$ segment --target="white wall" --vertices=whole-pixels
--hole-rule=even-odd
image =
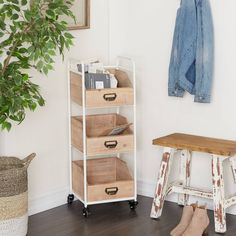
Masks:
[[[145,195],[152,196],[159,167],[161,153],[161,149],[151,145],[153,138],[175,132],[183,132],[236,140],[236,133],[234,103],[236,96],[234,92],[236,84],[234,77],[236,76],[234,55],[236,51],[236,29],[235,25],[236,19],[234,12],[236,5],[235,0],[227,0],[221,1],[211,0],[215,24],[216,38],[216,66],[212,104],[199,104],[193,103],[193,97],[187,94],[184,99],[173,98],[167,97],[167,90],[168,66],[175,20],[176,10],[180,0],[151,0],[147,1],[141,0],[92,0],[91,29],[73,32],[76,37],[75,45],[68,56],[79,58],[97,57],[102,59],[105,63],[119,54],[130,56],[135,59],[137,66],[138,92],[138,122],[139,126],[138,153],[138,166],[139,192]],[[43,94],[47,101],[47,105],[34,113],[29,113],[25,123],[15,128],[9,133],[4,133],[1,144],[1,154],[24,156],[34,151],[38,154],[37,158],[32,164],[29,170],[30,213],[35,213],[64,203],[68,190],[68,152],[67,119],[67,92],[66,63],[57,58],[55,68],[57,69],[46,78],[36,74],[35,81],[41,85]],[[211,187],[209,158],[204,155],[195,154],[192,184],[196,186]],[[230,192],[236,189],[234,184],[228,184],[232,181],[231,172],[227,169],[227,188]]]
[[[59,56],[56,59],[55,71],[51,72],[48,77],[34,73],[35,82],[39,84],[43,95],[47,102],[45,107],[41,108],[33,113],[29,112],[25,121],[19,126],[13,127],[10,133],[4,132],[1,144],[1,154],[6,155],[15,155],[22,158],[32,152],[37,152],[37,157],[32,163],[29,169],[29,206],[31,214],[65,203],[69,188],[68,157],[68,125],[67,86],[67,73],[66,69],[68,57],[79,58],[83,58],[98,57],[107,63],[108,57],[108,9],[107,1],[101,0],[94,0],[91,4],[91,30],[76,31],[72,32],[76,38],[74,46],[66,57],[63,63]]]
[[[151,147],[152,139],[175,132],[180,132],[236,140],[236,112],[234,108],[234,102],[236,99],[235,86],[236,88],[236,62],[235,58],[236,50],[236,17],[235,13],[236,3],[234,0],[227,0],[223,1],[211,0],[215,26],[216,51],[215,56],[215,73],[212,104],[201,104],[193,102],[193,96],[186,94],[185,98],[172,98],[167,96],[168,74],[168,68],[172,43],[176,12],[179,5],[180,0],[151,0],[147,1],[141,0],[123,0],[117,1],[113,0],[111,7],[111,22],[112,28],[111,35],[111,58],[118,54],[125,54],[135,59],[137,66],[138,93],[138,122],[139,126],[138,153],[138,168],[139,188],[140,192],[146,195],[152,196],[154,188],[161,157],[161,148]],[[198,153],[194,155],[192,177],[192,184],[197,187],[203,187],[207,188],[211,187],[211,182],[210,159],[205,155]],[[226,185],[228,192],[236,192],[236,186],[233,182],[231,171],[227,165],[225,169],[226,175]],[[232,209],[230,211],[236,213],[236,208]],[[177,167],[176,169],[174,179],[177,173]]]

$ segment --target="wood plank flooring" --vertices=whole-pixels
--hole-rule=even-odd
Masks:
[[[87,218],[82,217],[82,205],[78,200],[69,206],[65,205],[59,207],[30,217],[29,220],[29,229],[28,236],[169,236],[169,233],[174,226],[178,223],[182,212],[182,207],[179,207],[176,203],[165,202],[162,218],[159,220],[153,220],[149,218],[152,200],[153,199],[147,197],[139,196],[139,204],[135,212],[130,210],[127,202],[123,202],[99,205],[90,206],[91,215]],[[225,236],[236,236],[236,216],[227,215],[227,222],[228,230]],[[215,236],[220,234],[214,233],[213,216],[213,212],[209,210],[209,214],[211,222],[209,236]]]

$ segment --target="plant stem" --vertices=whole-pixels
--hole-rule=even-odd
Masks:
[[[11,51],[7,58],[5,59],[4,64],[2,71],[2,74],[4,74],[8,65],[9,65],[10,61],[11,58],[14,51],[18,44],[18,39],[13,46]]]
[[[14,51],[18,45],[18,44],[20,40],[19,38],[18,41],[17,39],[15,43],[14,43],[10,53],[4,61],[4,65],[2,70],[2,74],[3,76],[5,72],[7,68],[7,67],[9,64],[12,57],[12,55],[14,52]],[[24,33],[27,33],[33,25],[34,24],[33,22],[25,28],[21,33],[18,34],[21,35]]]

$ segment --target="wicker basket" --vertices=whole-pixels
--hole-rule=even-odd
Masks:
[[[26,236],[27,232],[28,224],[28,191],[27,170],[28,166],[35,156],[34,153],[25,158],[26,159],[21,160],[15,157],[0,157],[0,236]]]

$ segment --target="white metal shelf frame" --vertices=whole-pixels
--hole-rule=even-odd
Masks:
[[[87,110],[97,109],[112,108],[116,108],[116,113],[120,115],[120,106],[99,107],[99,108],[95,107],[91,108],[86,107],[86,99],[85,76],[85,65],[83,61],[78,60],[74,59],[70,59],[68,65],[68,110],[69,118],[68,116],[69,136],[69,165],[70,193],[72,194],[79,200],[83,203],[85,208],[89,205],[93,205],[97,204],[114,202],[127,201],[133,200],[137,202],[137,131],[136,108],[136,81],[135,64],[133,60],[127,57],[119,56],[117,59],[116,65],[112,66],[105,66],[106,69],[113,68],[119,69],[131,73],[132,77],[134,100],[133,105],[122,105],[122,107],[129,106],[133,106],[133,131],[134,139],[133,162],[133,167],[134,189],[134,196],[129,198],[122,198],[109,200],[105,200],[92,202],[87,201],[87,157],[88,159],[87,151],[86,136],[87,138],[86,131],[86,120]],[[70,89],[70,71],[81,75],[82,79],[82,106],[83,128],[83,150],[82,156],[83,154],[84,176],[84,200],[73,191],[72,184],[72,169],[73,153],[72,151],[73,147],[71,143],[71,125],[72,107]],[[74,66],[81,63],[82,72],[78,72],[78,69]],[[118,153],[117,157],[120,157],[120,153]],[[121,65],[123,61],[124,65]]]

